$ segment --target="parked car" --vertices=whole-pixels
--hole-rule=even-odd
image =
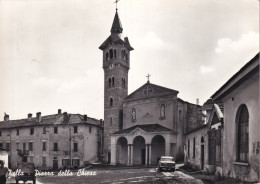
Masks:
[[[173,157],[169,156],[161,156],[161,157],[158,163],[158,170],[160,171],[165,170],[169,170],[173,172],[175,171],[175,165],[176,165]]]
[[[17,169],[21,169],[21,170],[24,174],[20,176],[17,176],[15,177],[16,183],[17,184],[20,182],[18,181],[23,181],[24,183],[30,180],[33,181],[33,184],[36,184],[35,168],[35,167],[33,163],[19,163],[17,167]]]

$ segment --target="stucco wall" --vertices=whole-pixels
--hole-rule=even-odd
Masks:
[[[125,102],[123,105],[123,116],[124,122],[123,127],[124,129],[140,124],[154,124],[156,123],[168,128],[175,130],[176,126],[176,122],[177,102],[177,96],[173,96],[169,97],[153,98],[151,99],[141,100],[129,102]],[[165,104],[165,114],[166,118],[161,120],[160,116],[160,112],[161,104]],[[136,121],[132,122],[132,109],[135,108],[136,110]]]
[[[202,161],[201,152],[201,145],[204,145],[204,166],[203,168],[205,169],[208,162],[208,137],[207,130],[208,132],[208,127],[205,127],[193,132],[186,135],[185,142],[185,149],[184,154],[185,152],[185,156],[184,160],[185,164],[189,164],[198,169],[202,169],[202,165],[201,159]],[[193,159],[193,140],[195,137],[195,156]],[[190,140],[189,151],[190,154],[188,156],[188,140]],[[204,143],[201,143],[201,138],[203,137],[204,139]]]
[[[222,99],[224,107],[224,129],[223,162],[223,167],[224,175],[245,180],[254,182],[259,180],[259,153],[260,149],[259,124],[260,120],[259,117],[259,73],[255,73],[252,77],[248,79],[244,82],[238,87]],[[243,166],[235,163],[236,159],[236,136],[237,138],[236,129],[236,117],[238,109],[241,104],[245,104],[247,106],[249,114],[249,166]]]
[[[19,128],[19,135],[16,135],[16,129],[11,129],[11,134],[9,133],[10,129],[1,130],[3,135],[6,136],[1,136],[0,141],[3,145],[4,148],[6,148],[6,142],[10,143],[10,151],[7,152],[10,156],[11,168],[16,169],[18,163],[22,161],[22,157],[17,154],[17,150],[23,150],[23,143],[26,143],[26,150],[29,150],[29,143],[32,142],[33,144],[33,150],[29,151],[28,162],[30,162],[30,157],[33,157],[33,162],[38,169],[53,169],[53,160],[55,156],[58,161],[58,167],[63,169],[62,163],[62,159],[69,159],[69,153],[67,156],[64,151],[70,152],[70,136],[71,138],[71,142],[72,154],[71,158],[80,159],[80,166],[84,166],[84,161],[93,162],[97,161],[98,147],[97,143],[98,139],[97,128],[96,126],[91,126],[91,133],[89,133],[89,125],[78,125],[78,133],[73,132],[73,125],[66,125],[58,126],[58,134],[54,134],[54,130],[53,126],[46,126],[46,134],[43,134],[43,126],[34,126],[34,134],[30,136],[30,127]],[[78,143],[78,152],[73,152],[73,145],[74,141]],[[58,151],[53,151],[54,142],[58,143]],[[42,167],[42,163],[43,157],[46,157],[46,167]],[[42,148],[43,142],[46,142],[46,152]],[[71,132],[69,134],[69,127]]]

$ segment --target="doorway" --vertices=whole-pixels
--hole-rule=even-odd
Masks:
[[[58,169],[58,161],[59,160],[55,159],[53,161],[53,169],[56,170]]]
[[[204,145],[201,145],[201,170],[204,170]]]

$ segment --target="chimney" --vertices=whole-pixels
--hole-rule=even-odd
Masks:
[[[32,117],[32,114],[30,112],[28,115],[28,116],[29,121]]]
[[[62,111],[61,109],[58,109],[58,113],[59,115],[63,112]]]
[[[84,115],[84,121],[87,121],[88,117],[87,115]]]
[[[8,121],[9,119],[9,115],[5,113],[4,117],[4,121]]]
[[[197,98],[196,101],[196,105],[199,105],[199,98]]]
[[[36,114],[37,120],[37,122],[41,122],[41,112],[37,112]]]

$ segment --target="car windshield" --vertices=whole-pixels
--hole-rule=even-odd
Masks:
[[[160,159],[162,160],[160,161],[173,161],[173,158],[168,157],[170,158],[164,157]]]

